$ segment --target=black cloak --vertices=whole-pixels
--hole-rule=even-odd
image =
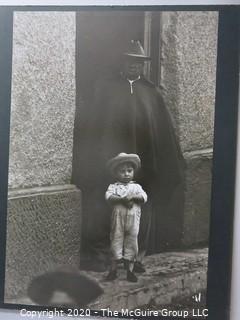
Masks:
[[[138,154],[141,160],[142,167],[135,180],[140,183],[148,195],[148,202],[142,209],[142,214],[140,226],[139,241],[140,250],[151,254],[174,248],[179,247],[182,235],[184,196],[184,163],[179,144],[175,135],[171,119],[158,89],[150,82],[143,77],[133,83],[132,93],[128,80],[119,75],[119,77],[98,81],[93,99],[93,104],[81,112],[78,127],[79,135],[78,152],[78,168],[75,172],[75,182],[83,192],[83,207],[81,257],[90,259],[97,258],[103,260],[109,244],[109,229],[111,209],[106,203],[104,195],[108,185],[112,180],[106,166],[107,161],[121,152]]]

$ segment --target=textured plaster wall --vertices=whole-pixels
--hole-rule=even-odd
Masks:
[[[212,149],[207,149],[209,150],[190,152],[184,155],[187,163],[186,178],[186,197],[184,217],[184,228],[183,245],[187,246],[197,244],[203,244],[208,241],[209,233],[210,214],[211,196],[212,167]]]
[[[165,101],[172,114],[175,126],[186,161],[186,170],[185,175],[186,181],[183,238],[183,245],[189,246],[207,242],[209,234],[212,169],[212,153],[214,126],[215,93],[216,77],[218,13],[214,12],[165,12],[161,13],[161,45],[160,70],[161,86]]]
[[[9,192],[7,230],[6,264],[5,285],[5,299],[21,295],[25,296],[28,285],[34,276],[64,265],[71,265],[79,268],[80,235],[81,223],[81,198],[80,191],[75,187],[71,185],[58,186],[39,188],[30,188]]]
[[[60,265],[72,265],[79,266],[80,253],[81,213],[81,193],[76,187],[69,185],[71,176],[72,164],[73,135],[75,112],[75,40],[76,36],[75,23],[75,13],[69,12],[16,12],[14,16],[13,35],[13,59],[10,144],[9,183],[8,218],[7,229],[5,299],[22,295],[26,295],[26,290],[29,283],[34,276]]]
[[[213,143],[213,131],[216,75],[217,37],[218,14],[215,12],[165,12],[161,14],[161,35],[162,39],[161,62],[161,84],[166,102],[174,116],[180,140],[181,146],[183,151],[188,151],[207,148],[211,147]]]
[[[71,174],[72,162],[73,134],[73,128],[75,112],[75,39],[76,35],[75,26],[75,13],[69,12],[14,12],[13,41],[13,62],[12,85],[11,120],[10,151],[9,187],[14,188],[69,183]]]

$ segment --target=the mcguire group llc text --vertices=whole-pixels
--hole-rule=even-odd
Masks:
[[[144,310],[138,309],[132,310],[126,309],[122,309],[119,311],[115,311],[111,310],[108,308],[100,310],[103,316],[108,317],[116,317],[120,316],[135,317],[160,317],[158,316],[167,317],[186,318],[190,316],[195,317],[202,317],[204,318],[208,316],[208,309],[199,308],[195,308],[190,310],[173,310],[165,308],[158,310],[152,310],[148,309]]]

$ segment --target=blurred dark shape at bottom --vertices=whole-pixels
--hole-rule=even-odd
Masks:
[[[84,307],[88,304],[93,301],[104,292],[99,284],[95,280],[90,278],[85,274],[73,268],[69,267],[70,268],[62,268],[52,271],[45,273],[34,278],[31,282],[28,287],[28,295],[31,300],[35,303],[39,305],[45,306],[74,307]]]

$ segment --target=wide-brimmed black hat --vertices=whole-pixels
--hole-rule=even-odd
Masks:
[[[151,58],[150,56],[146,55],[142,46],[139,40],[131,40],[126,50],[123,54],[124,54],[124,56],[141,59],[146,60],[150,60]]]
[[[56,270],[47,272],[36,277],[32,280],[28,287],[28,295],[31,300],[36,303],[40,305],[47,306],[52,305],[56,303],[56,305],[61,304],[61,307],[70,306],[76,306],[83,307],[94,300],[103,293],[103,289],[100,286],[96,280],[91,278],[84,273],[74,268],[68,267],[63,267]],[[50,302],[56,292],[60,292],[67,295],[68,299],[64,301]]]

